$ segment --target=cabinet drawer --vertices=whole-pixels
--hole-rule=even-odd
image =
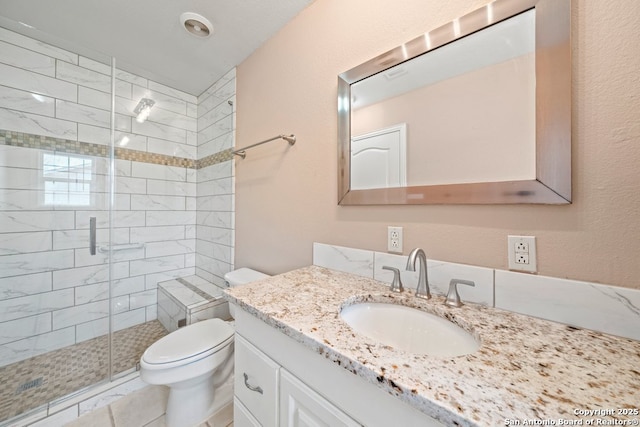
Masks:
[[[235,395],[240,401],[259,422],[264,427],[275,427],[277,423],[278,391],[279,365],[243,338],[236,333],[235,338],[235,358],[234,391]]]
[[[261,427],[260,423],[255,419],[239,400],[236,397],[234,400],[234,418],[233,427]]]

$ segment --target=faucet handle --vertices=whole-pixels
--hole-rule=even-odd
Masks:
[[[391,271],[394,273],[394,277],[391,285],[390,290],[396,292],[403,292],[404,288],[401,279],[400,270],[397,268],[392,267],[388,266],[383,266],[382,269]]]
[[[463,304],[460,299],[457,289],[457,284],[462,284],[474,287],[476,285],[473,281],[458,279],[452,279],[450,282],[448,291],[445,302],[445,305],[453,307],[461,307]]]

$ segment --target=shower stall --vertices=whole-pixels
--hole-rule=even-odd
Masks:
[[[232,186],[233,106],[235,91],[235,69],[199,97],[162,85],[148,78],[118,69],[115,58],[81,49],[68,49],[69,43],[44,43],[37,32],[14,31],[20,24],[0,21],[0,384],[0,426],[36,411],[44,411],[89,388],[133,373],[144,349],[167,332],[158,319],[165,315],[157,309],[157,283],[194,274],[221,286],[223,274],[233,268]]]

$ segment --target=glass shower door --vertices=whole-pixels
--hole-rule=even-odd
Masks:
[[[111,269],[112,177],[112,125],[113,109],[111,59],[96,54],[91,59],[59,46],[43,34],[24,35],[17,32],[18,24],[2,21],[0,29],[0,194],[0,384],[0,423],[35,410],[45,411],[49,404],[111,377],[110,319]]]

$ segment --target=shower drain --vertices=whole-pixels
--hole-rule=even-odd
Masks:
[[[35,379],[22,384],[18,386],[14,394],[17,395],[25,391],[42,385],[44,381],[43,380],[43,376],[39,378]]]

